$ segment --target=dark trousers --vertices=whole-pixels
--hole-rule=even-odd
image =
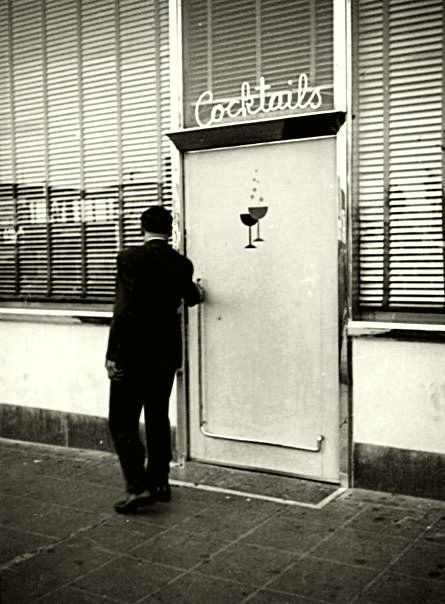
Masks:
[[[147,488],[151,489],[166,482],[168,478],[170,462],[172,458],[170,424],[168,415],[169,401],[177,366],[169,364],[150,363],[143,367],[134,366],[125,371],[122,380],[111,380],[110,387],[109,426],[116,451],[118,455],[128,492],[138,494]],[[145,422],[146,450],[140,438],[139,425],[142,408],[144,408]],[[146,452],[148,459],[146,468],[145,463]]]

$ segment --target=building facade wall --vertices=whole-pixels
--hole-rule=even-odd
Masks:
[[[349,333],[352,337],[352,387],[353,480],[355,485],[386,490],[444,497],[443,474],[445,443],[443,373],[444,341],[442,336],[444,320],[444,141],[443,136],[444,102],[444,8],[442,2],[433,0],[420,4],[387,0],[351,2],[352,24],[352,140],[350,206],[352,218],[352,309]]]
[[[445,381],[443,369],[445,361],[445,344],[438,342],[424,342],[412,335],[409,341],[371,336],[353,339],[352,362],[353,370],[353,434],[355,458],[355,481],[357,485],[385,490],[444,498],[443,474],[443,457],[445,453]]]
[[[0,335],[3,345],[0,354],[0,363],[2,367],[2,375],[0,379],[0,400],[9,404],[45,408],[55,411],[74,412],[105,417],[107,413],[107,382],[104,364],[106,346],[107,328],[98,325],[33,322],[24,320],[11,322],[2,320],[0,324]]]
[[[109,384],[104,365],[108,334],[108,326],[63,317],[55,319],[22,316],[15,320],[4,317],[0,321],[0,365],[2,369],[0,379],[0,436],[66,445],[112,450],[107,425]],[[170,416],[173,432],[176,427],[176,391],[174,387],[170,404]]]
[[[107,331],[104,326],[78,323],[65,318],[56,322],[43,319],[27,318],[22,316],[17,320],[7,320],[4,316],[0,323],[0,336],[2,343],[0,354],[0,362],[2,369],[0,381],[0,435],[4,437],[71,446],[89,447],[97,449],[110,450],[112,446],[108,434],[106,423],[108,400],[108,382],[104,366]]]
[[[140,213],[150,204],[171,205],[171,166],[168,140],[163,136],[170,126],[168,1],[161,0],[92,0],[27,2],[0,0],[0,306],[16,312],[12,323],[10,314],[2,315],[0,323],[2,377],[0,387],[0,421],[1,435],[85,446],[110,447],[106,426],[108,382],[104,368],[107,329],[103,322],[94,325],[96,309],[110,317],[115,277],[115,258],[119,249],[140,242]],[[45,309],[57,307],[59,320],[45,316]],[[83,322],[70,319],[74,307],[80,308]]]
[[[445,359],[445,346],[440,343],[419,342],[413,341],[407,342],[389,339],[388,338],[353,338],[353,355],[354,441],[360,443],[434,453],[445,453],[445,378],[443,370]]]
[[[274,92],[290,86],[287,79],[297,61],[312,85],[320,84],[326,111],[335,109],[332,75],[336,68],[331,30],[340,25],[333,16],[332,4],[350,13],[340,29],[352,33],[349,81],[351,102],[340,137],[350,139],[349,186],[342,186],[350,218],[349,268],[341,301],[351,352],[343,367],[342,384],[350,384],[349,424],[350,480],[356,486],[443,497],[440,481],[445,451],[445,383],[443,377],[445,343],[440,337],[444,323],[444,162],[443,158],[444,68],[443,36],[445,13],[441,0],[429,0],[418,7],[407,0],[365,0],[349,1],[292,3],[298,37],[284,2],[255,3],[183,2],[184,18],[184,87],[183,126],[190,129],[231,123],[230,114],[214,107],[238,94],[240,82],[251,81],[251,92],[261,73]],[[172,198],[181,196],[171,184],[171,149],[165,135],[170,126],[168,2],[162,1],[59,2],[33,6],[33,33],[26,42],[26,4],[0,1],[1,55],[0,122],[0,307],[22,307],[22,316],[0,315],[0,435],[70,445],[112,449],[106,427],[108,384],[103,366],[108,326],[68,319],[29,319],[25,311],[57,303],[59,307],[101,308],[111,314],[115,252],[139,239],[137,218],[146,202],[172,204]],[[252,114],[241,116],[245,121],[270,118],[251,103]],[[58,53],[60,23],[72,33],[63,42],[63,53]],[[176,394],[171,401],[172,426],[176,426]],[[211,88],[213,97],[204,94],[198,113],[192,103]],[[375,337],[376,321],[391,325]],[[253,5],[264,8],[253,19]],[[60,108],[69,107],[65,123]],[[233,51],[240,44],[244,54]]]

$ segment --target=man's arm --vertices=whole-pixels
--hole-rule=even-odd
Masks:
[[[187,259],[187,268],[188,278],[186,282],[183,296],[184,302],[188,307],[194,306],[204,301],[205,296],[204,289],[199,279],[196,283],[193,280],[193,265],[190,260]]]
[[[126,255],[120,253],[117,258],[117,271],[116,280],[115,301],[112,321],[110,329],[106,358],[106,367],[110,378],[115,376],[109,374],[112,374],[117,371],[116,365],[118,363],[124,337],[127,330],[128,324],[132,311],[132,303],[134,284],[133,266],[130,258]]]

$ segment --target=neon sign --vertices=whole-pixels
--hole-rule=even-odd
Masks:
[[[200,127],[207,127],[219,123],[225,118],[235,119],[241,117],[253,116],[262,113],[302,109],[308,108],[312,110],[318,109],[322,103],[321,87],[310,87],[307,73],[301,73],[296,83],[292,80],[288,80],[289,89],[271,92],[271,85],[267,84],[265,78],[261,76],[258,85],[253,88],[256,93],[252,92],[249,82],[245,81],[241,84],[239,97],[234,97],[215,103],[213,92],[209,90],[204,91],[199,97],[195,106],[195,119]],[[202,112],[204,107],[208,108],[211,104],[210,114],[207,119],[202,119]]]

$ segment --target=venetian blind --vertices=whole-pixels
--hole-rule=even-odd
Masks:
[[[354,113],[355,139],[354,168],[355,196],[358,207],[359,243],[359,298],[362,309],[422,311],[444,308],[444,167],[443,110],[445,102],[443,84],[445,50],[443,44],[444,9],[442,0],[425,0],[421,2],[406,0],[359,0],[353,4],[355,37],[353,57],[355,61]]]
[[[107,301],[113,299],[116,250],[140,242],[139,215],[149,204],[171,204],[171,178],[168,140],[162,135],[169,127],[168,1],[158,0],[0,0],[0,297],[7,298],[54,300]]]
[[[307,73],[309,86],[320,86],[322,91],[322,105],[319,110],[333,109],[333,0],[240,0],[236,1],[216,0],[185,0],[183,4],[184,25],[185,73],[185,125],[189,127],[197,126],[195,115],[196,101],[205,90],[212,90],[214,104],[239,96],[241,83],[245,81],[250,83],[252,94],[262,75],[273,92],[291,89],[295,92],[299,74]],[[208,103],[200,108],[203,121],[207,119],[212,103]],[[258,114],[260,118],[268,115]],[[248,115],[246,119],[254,119]]]

